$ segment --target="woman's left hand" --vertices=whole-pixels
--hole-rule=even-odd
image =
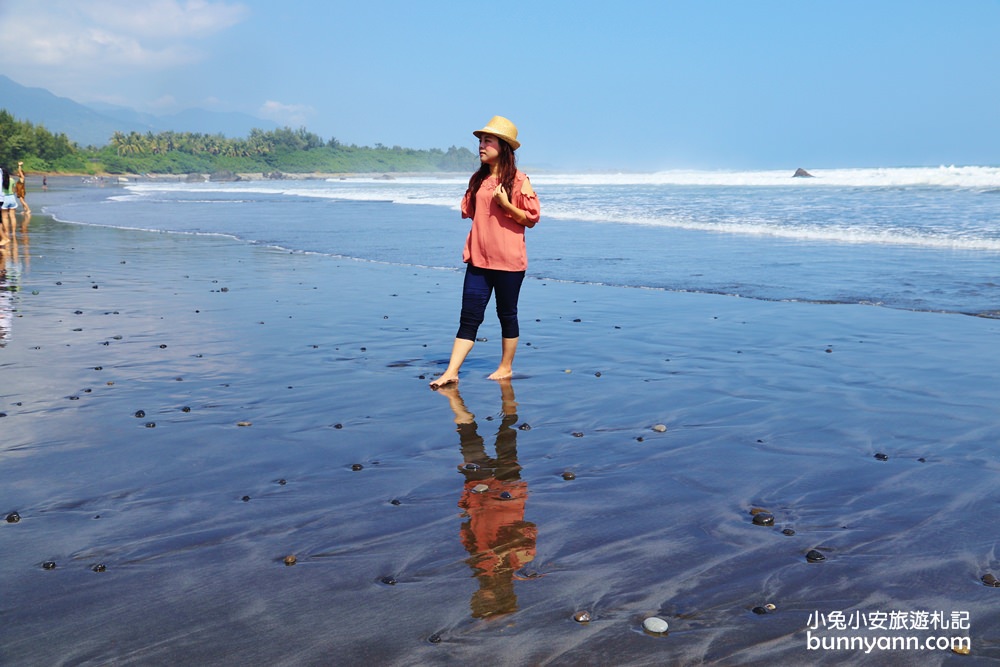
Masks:
[[[493,196],[495,201],[505,208],[511,207],[511,203],[508,194],[502,185],[497,185],[494,191]]]

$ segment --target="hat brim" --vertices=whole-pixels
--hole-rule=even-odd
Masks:
[[[488,127],[473,132],[474,136],[480,138],[485,134],[497,137],[503,140],[510,145],[512,149],[516,151],[521,145],[517,140],[509,137],[494,129]]]

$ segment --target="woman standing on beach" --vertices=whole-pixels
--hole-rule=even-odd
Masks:
[[[25,178],[23,170],[23,161],[18,161],[18,178],[15,184],[15,192],[16,196],[24,210],[25,216],[30,216],[31,211],[25,200],[26,191]]]
[[[2,169],[2,192],[3,198],[0,207],[0,224],[3,228],[3,237],[0,241],[0,245],[5,245],[14,233],[16,221],[15,211],[17,207],[17,200],[14,189],[14,182],[9,169]]]
[[[462,218],[472,218],[472,226],[464,246],[463,259],[467,266],[464,284],[460,325],[454,342],[448,367],[442,375],[429,384],[433,389],[458,381],[460,368],[474,345],[479,326],[483,322],[486,307],[493,292],[496,296],[496,308],[502,335],[502,355],[499,367],[488,378],[498,380],[511,377],[513,361],[519,337],[517,310],[519,293],[527,265],[524,231],[537,223],[540,216],[540,205],[527,176],[516,168],[515,152],[519,145],[516,126],[504,117],[496,116],[483,128],[472,133],[479,138],[480,169],[472,175],[461,205]]]

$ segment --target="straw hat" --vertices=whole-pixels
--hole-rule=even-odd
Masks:
[[[500,138],[507,142],[513,150],[517,150],[520,146],[520,142],[516,141],[518,132],[516,126],[509,120],[501,116],[494,116],[484,128],[473,132],[474,136],[480,139],[483,134],[489,134]]]

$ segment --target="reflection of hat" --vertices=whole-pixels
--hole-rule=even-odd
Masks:
[[[520,144],[517,140],[517,136],[518,132],[516,126],[509,120],[501,116],[494,116],[484,128],[473,132],[475,136],[480,138],[484,134],[489,134],[500,138],[507,142],[514,150],[519,148]]]

